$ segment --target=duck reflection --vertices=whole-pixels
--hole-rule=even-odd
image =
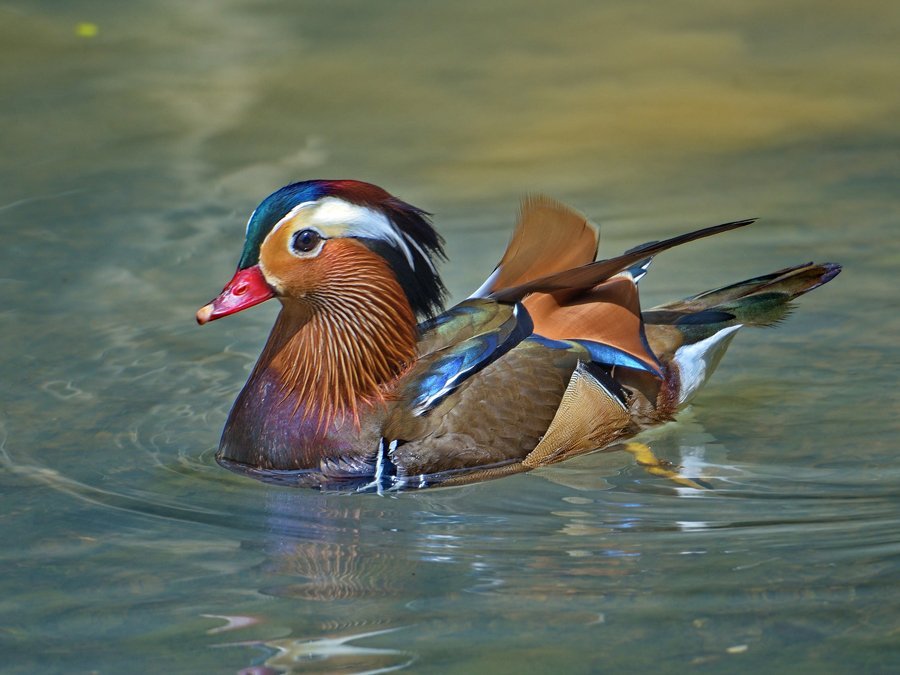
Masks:
[[[403,587],[391,574],[391,568],[395,558],[369,551],[367,555],[363,555],[363,548],[359,543],[315,542],[291,543],[270,560],[268,570],[278,576],[287,576],[303,579],[297,583],[281,584],[262,589],[264,593],[278,596],[317,601],[347,600],[366,597],[394,595],[400,592]]]
[[[422,637],[464,631],[471,621],[470,604],[481,604],[487,623],[538,630],[531,603],[538,602],[547,610],[540,615],[540,628],[564,631],[605,622],[608,601],[644,569],[644,540],[627,535],[643,528],[644,500],[632,492],[627,499],[603,496],[622,481],[634,485],[621,471],[635,460],[625,452],[609,452],[580,459],[575,463],[492,484],[493,489],[471,486],[381,498],[371,495],[334,494],[275,487],[266,490],[256,516],[265,524],[243,545],[256,548],[263,558],[254,570],[260,575],[253,590],[280,601],[267,611],[265,635],[261,640],[230,643],[263,650],[245,673],[340,672],[387,672],[408,667],[428,652]],[[700,450],[694,434],[670,439],[655,437],[661,464],[667,455],[685,466],[691,476],[716,474],[715,467]],[[658,488],[683,494],[704,492],[684,487],[678,480],[658,475],[646,477]],[[651,530],[669,529],[656,521]],[[547,483],[536,491],[534,481]]]
[[[230,642],[219,646],[252,647],[259,652],[248,667],[238,672],[244,675],[307,672],[389,672],[409,666],[416,660],[416,653],[396,647],[399,638],[386,637],[404,629],[403,607],[410,595],[418,595],[415,551],[404,532],[392,524],[404,522],[397,501],[276,488],[265,491],[265,500],[258,513],[265,521],[260,536],[244,542],[245,547],[259,548],[264,560],[254,569],[259,576],[256,592],[279,600],[259,622],[267,624],[267,637],[257,640]],[[229,624],[213,631],[232,630],[232,621],[222,616]]]
[[[389,508],[379,508],[378,501],[338,495],[318,495],[296,490],[278,490],[267,493],[268,534],[265,541],[266,561],[262,564],[266,576],[277,581],[259,590],[268,595],[322,602],[368,598],[390,598],[410,591],[410,583],[415,581],[416,562],[403,543],[403,533],[382,524],[395,522]]]

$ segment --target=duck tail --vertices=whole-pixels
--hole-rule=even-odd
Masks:
[[[656,307],[643,313],[646,335],[651,348],[661,361],[676,367],[679,374],[678,407],[687,403],[715,369],[735,334],[743,326],[771,327],[778,324],[790,313],[794,299],[830,281],[841,271],[841,266],[835,263],[806,263],[702,293],[698,295]]]
[[[790,313],[794,299],[830,281],[841,271],[841,266],[835,263],[805,263],[702,293],[685,299],[658,306],[643,313],[644,323],[651,324],[680,326],[689,334],[693,327],[707,327],[700,330],[699,339],[723,327],[737,324],[762,327],[776,326]]]

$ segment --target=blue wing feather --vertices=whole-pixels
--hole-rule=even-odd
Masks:
[[[466,380],[495,361],[533,333],[533,323],[529,314],[521,304],[516,303],[507,319],[495,328],[439,350],[431,355],[426,372],[414,380],[415,391],[411,403],[415,416],[423,415],[434,408]],[[471,313],[478,310],[471,307],[462,307],[446,313]],[[439,326],[442,322],[443,315],[430,322],[429,329]]]
[[[636,369],[652,373],[658,377],[662,377],[661,371],[638,359],[624,351],[610,345],[589,340],[556,340],[533,334],[529,339],[553,349],[571,349],[576,346],[580,346],[587,351],[593,363],[613,366],[617,365]]]
[[[427,414],[468,379],[500,358],[525,339],[532,340],[552,349],[577,350],[581,353],[586,352],[591,362],[608,366],[624,366],[662,376],[660,369],[637,358],[622,350],[610,345],[590,340],[554,340],[533,333],[533,323],[526,309],[521,304],[515,303],[505,320],[484,331],[429,353],[419,364],[420,371],[413,374],[405,392],[406,398],[415,416]],[[464,303],[421,325],[422,331],[434,331],[456,320],[471,321],[473,325],[478,325],[481,311],[492,320],[496,315],[496,305]]]

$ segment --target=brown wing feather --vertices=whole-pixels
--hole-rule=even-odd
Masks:
[[[573,456],[604,447],[623,435],[630,425],[630,416],[624,405],[617,400],[586,368],[583,364],[579,364],[572,376],[555,416],[542,440],[522,462],[525,467],[533,468],[558,462]]]
[[[641,337],[641,314],[637,288],[630,276],[621,275],[584,292],[559,292],[550,294],[538,293],[529,296],[523,302],[534,322],[534,332],[547,338],[564,340],[583,339],[599,342],[613,346],[656,368],[656,360],[648,351]]]
[[[635,430],[631,422],[629,411],[601,383],[583,364],[579,363],[571,377],[549,427],[535,448],[520,461],[451,475],[445,478],[434,477],[441,486],[460,485],[507,476],[551,464],[604,447]]]
[[[397,448],[392,455],[393,461],[405,475],[427,474],[517,461],[525,457],[537,444],[551,422],[578,360],[585,357],[573,351],[549,349],[535,342],[523,341],[502,358],[488,366],[475,377],[471,378],[427,415],[415,417],[406,406],[400,405],[391,410],[383,428],[383,437],[408,441]]]
[[[509,302],[520,300],[531,293],[540,292],[544,293],[591,288],[625,270],[633,264],[673,247],[716,234],[748,225],[755,221],[751,219],[717,225],[674,237],[666,240],[645,244],[617,257],[605,260],[601,260],[578,267],[532,280],[515,286],[494,291],[491,296],[494,300]]]
[[[599,228],[587,220],[584,215],[558,201],[542,195],[531,195],[523,200],[519,217],[508,246],[498,266],[497,274],[486,287],[481,288],[481,294],[490,294],[509,287],[528,283],[535,279],[585,265],[595,260],[599,239]]]

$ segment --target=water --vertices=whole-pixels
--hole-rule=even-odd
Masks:
[[[255,2],[60,3],[33,0],[0,5],[0,122],[1,380],[0,399],[0,651],[2,672],[391,672],[759,672],[896,672],[900,667],[900,469],[896,467],[898,306],[893,285],[898,263],[898,8],[890,3],[589,3]],[[760,215],[757,226],[662,255],[642,285],[645,306],[808,259],[841,261],[846,272],[807,298],[784,326],[740,334],[712,382],[685,416],[651,436],[656,454],[705,475],[716,489],[698,495],[646,474],[625,455],[593,455],[542,471],[464,488],[386,498],[324,494],[264,485],[218,468],[212,457],[228,409],[262,345],[277,308],[265,306],[199,329],[192,316],[231,277],[247,215],[263,195],[292,179],[348,176],[372,181],[435,213],[452,261],[443,272],[456,299],[477,286],[501,253],[520,194],[541,190],[567,200],[603,224],[605,253],[723,220]]]

